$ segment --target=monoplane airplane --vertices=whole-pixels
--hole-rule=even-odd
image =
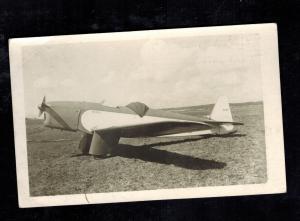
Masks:
[[[40,111],[40,115],[44,114],[44,125],[47,127],[71,131],[82,131],[84,135],[80,142],[79,146],[83,154],[88,154],[100,156],[110,156],[121,137],[129,138],[146,137],[192,136],[193,135],[203,135],[210,134],[218,136],[237,132],[233,125],[242,125],[242,123],[233,121],[228,101],[226,97],[220,97],[212,110],[211,115],[204,117],[197,117],[159,109],[152,109],[140,102],[134,102],[124,106],[113,107],[105,106],[99,103],[62,101],[50,102],[46,103],[45,97],[38,107]]]

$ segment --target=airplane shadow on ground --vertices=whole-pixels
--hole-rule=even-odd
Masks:
[[[151,145],[136,146],[121,144],[119,144],[116,151],[114,152],[114,156],[118,156],[126,158],[135,159],[139,159],[144,161],[169,165],[173,165],[177,167],[181,167],[187,169],[198,170],[217,169],[221,169],[225,167],[226,163],[214,161],[215,160],[208,160],[197,158],[192,156],[184,155],[177,153],[153,148]]]
[[[169,141],[147,144],[137,146],[125,144],[118,144],[113,153],[112,157],[118,156],[130,159],[139,159],[147,162],[151,162],[169,165],[173,165],[177,167],[194,170],[220,169],[224,168],[226,165],[226,163],[213,160],[209,160],[198,158],[192,156],[184,155],[178,153],[152,148],[158,146],[164,146],[189,142],[215,137],[207,135],[209,136],[203,136],[199,137],[173,141]],[[217,138],[238,137],[246,136],[243,134],[230,134],[232,135],[220,136]],[[105,158],[99,157],[95,157],[95,159],[103,159]],[[80,154],[76,156],[81,156]]]
[[[175,144],[183,143],[205,139],[212,137],[212,136],[203,136],[201,137],[191,138],[182,140],[161,142],[136,146],[124,144],[119,144],[114,152],[114,156],[118,156],[126,158],[131,158],[138,159],[149,162],[153,162],[163,164],[172,165],[183,168],[187,169],[198,170],[217,169],[221,169],[225,167],[227,163],[220,162],[213,160],[209,160],[197,158],[192,156],[184,155],[178,153],[152,148],[158,146],[165,146]],[[221,136],[221,138],[230,137],[239,137],[246,136],[243,134],[230,134],[232,135]]]
[[[226,134],[224,135],[220,135],[216,137],[217,136],[211,135],[205,135],[198,137],[189,138],[180,140],[170,141],[159,142],[150,144],[141,145],[140,147],[149,147],[162,146],[166,146],[174,144],[184,143],[194,141],[206,139],[213,138],[221,138],[238,137],[243,137],[247,135],[243,134]]]

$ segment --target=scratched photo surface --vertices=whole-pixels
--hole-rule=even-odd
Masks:
[[[23,47],[22,54],[28,162],[30,196],[47,196],[67,194],[112,192],[194,187],[265,183],[267,179],[266,156],[260,56],[260,37],[255,34],[176,37],[114,41],[100,41],[58,44],[43,44]],[[91,102],[110,107],[124,107],[133,102],[141,102],[151,109],[186,115],[208,120],[213,114],[214,105],[219,97],[226,96],[228,101],[233,121],[243,123],[243,125],[234,125],[234,133],[216,134],[199,134],[194,137],[192,133],[181,136],[121,137],[113,152],[109,157],[96,157],[90,154],[84,154],[78,147],[84,135],[83,131],[72,132],[43,126],[43,114],[39,117],[39,108],[45,95],[45,104],[55,101],[82,102]],[[78,124],[86,125],[81,114]],[[107,118],[105,123],[99,122],[99,128],[111,120]]]

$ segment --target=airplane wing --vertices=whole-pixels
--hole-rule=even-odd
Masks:
[[[224,104],[223,100],[222,100],[216,104],[212,114],[211,113],[211,118],[202,119],[197,117],[166,111],[151,109],[143,103],[137,102],[130,103],[126,107],[140,117],[136,117],[133,115],[125,115],[121,117],[114,113],[106,113],[107,118],[111,117],[112,121],[108,124],[99,124],[98,129],[94,127],[93,131],[99,134],[115,134],[120,137],[147,137],[162,136],[194,132],[199,131],[210,133],[214,133],[216,132],[221,133],[231,131],[233,130],[233,125],[239,125],[243,123],[233,122],[228,102]],[[101,120],[105,120],[103,115],[99,115]]]
[[[96,130],[94,131],[100,134],[109,134],[113,133],[117,134],[121,137],[133,138],[134,137],[143,137],[160,136],[179,133],[187,132],[191,132],[201,130],[208,130],[213,128],[213,126],[205,123],[200,122],[178,121],[167,121],[163,122],[158,122],[142,124],[126,126],[112,127],[104,129]]]

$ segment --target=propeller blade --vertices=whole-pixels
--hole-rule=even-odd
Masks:
[[[40,117],[43,113],[44,112],[46,107],[50,107],[46,104],[46,98],[44,95],[42,102],[38,107],[39,111],[39,113],[38,117]]]
[[[46,96],[44,96],[42,102],[41,106],[42,105],[46,104]]]

